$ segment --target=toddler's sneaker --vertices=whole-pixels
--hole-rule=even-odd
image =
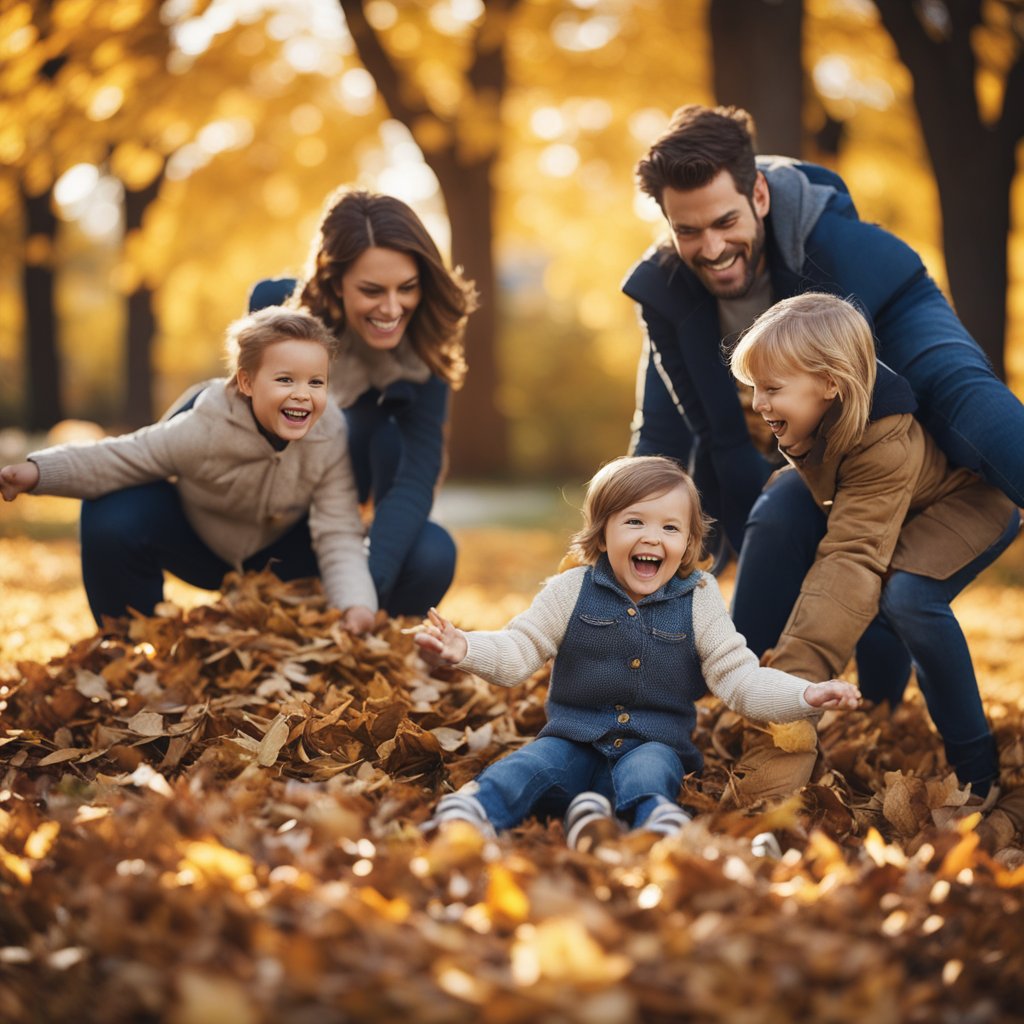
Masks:
[[[763,832],[754,836],[751,841],[751,851],[754,856],[779,861],[782,857],[782,849],[775,835],[770,832]]]
[[[577,849],[586,852],[602,840],[618,836],[619,828],[610,803],[602,794],[586,790],[573,798],[566,812],[564,820],[564,827],[567,845],[572,849]]]
[[[657,833],[666,836],[678,835],[692,820],[692,816],[679,805],[666,800],[654,809],[643,824],[639,827],[644,830]]]
[[[467,822],[489,838],[494,838],[496,833],[482,805],[476,797],[458,792],[447,794],[440,799],[431,818],[421,825],[421,829],[425,832],[433,831],[450,822],[457,821]]]

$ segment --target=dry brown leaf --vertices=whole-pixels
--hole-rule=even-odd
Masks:
[[[289,735],[288,716],[284,714],[278,714],[268,728],[257,749],[257,763],[264,767],[269,767],[275,764],[281,751],[288,739]]]
[[[127,726],[130,731],[141,736],[154,737],[163,735],[165,731],[164,720],[163,716],[155,712],[149,711],[140,711],[128,720]]]

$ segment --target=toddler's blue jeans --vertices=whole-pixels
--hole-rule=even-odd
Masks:
[[[552,736],[541,736],[489,766],[475,781],[472,789],[495,829],[500,831],[517,825],[528,816],[538,813],[563,814],[572,798],[584,791],[597,791],[608,798],[617,815],[636,827],[640,826],[660,802],[678,800],[683,767],[680,757],[673,748],[658,742],[627,738],[618,749],[611,742],[583,743]]]

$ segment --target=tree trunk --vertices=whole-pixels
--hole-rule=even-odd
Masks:
[[[942,215],[942,235],[949,285],[959,318],[989,358],[996,373],[1005,379],[1006,300],[1008,277],[1008,242],[1010,227],[1010,190],[1014,173],[1016,145],[1024,132],[1024,63],[1019,55],[1007,75],[1003,113],[994,124],[985,123],[978,108],[975,91],[977,66],[971,39],[982,20],[979,0],[963,0],[943,5],[944,22],[925,29],[914,6],[903,0],[875,0],[883,21],[914,81],[914,100],[936,179]]]
[[[38,195],[30,195],[23,189],[22,194],[25,216],[26,251],[23,266],[23,291],[26,349],[26,405],[23,417],[28,431],[42,431],[48,429],[64,417],[61,399],[61,372],[57,339],[57,319],[55,311],[53,258],[57,231],[57,219],[52,208],[52,189]]]
[[[452,475],[467,477],[492,477],[502,474],[508,466],[508,425],[495,400],[500,384],[497,337],[497,278],[493,255],[494,198],[491,172],[497,157],[497,144],[481,153],[473,139],[467,144],[459,118],[443,119],[433,112],[416,84],[392,60],[365,17],[363,0],[339,0],[362,63],[373,77],[391,115],[406,125],[416,136],[417,127],[428,121],[441,125],[451,140],[441,145],[423,147],[424,159],[438,177],[451,225],[453,263],[462,266],[467,276],[474,280],[481,296],[481,308],[470,317],[465,340],[469,370],[463,389],[453,396],[449,452]],[[472,59],[464,81],[469,107],[484,105],[498,119],[506,82],[504,48],[508,18],[520,0],[491,0],[472,44]]]
[[[127,427],[133,429],[153,422],[153,387],[152,344],[157,329],[153,303],[153,292],[145,282],[141,282],[127,297],[127,319],[125,333],[125,369],[126,391],[122,409],[122,416]],[[143,217],[148,207],[158,196],[163,177],[162,172],[150,185],[138,190],[125,189],[124,204],[126,242],[132,233],[141,230]]]
[[[802,149],[803,62],[802,51],[803,0],[709,0],[709,21],[712,49],[714,93],[719,104],[741,106],[753,116],[757,127],[757,152],[800,157]]]
[[[463,166],[439,160],[433,167],[446,197],[452,236],[452,262],[474,280],[481,296],[480,307],[469,319],[465,339],[467,359],[470,368],[463,388],[453,396],[449,448],[453,474],[465,477],[492,477],[500,475],[508,467],[507,421],[495,402],[501,379],[497,341],[497,273],[493,255],[493,215],[494,197],[490,177],[491,163]],[[458,196],[457,202],[447,198]]]
[[[934,164],[942,214],[942,241],[949,285],[958,317],[986,354],[998,376],[1006,380],[1005,339],[1007,326],[1008,242],[1011,225],[1010,194],[1014,169],[1012,160],[1003,152],[996,153],[991,139],[976,138],[971,145],[973,156],[966,160],[961,137],[957,155],[946,157]],[[973,155],[989,150],[989,157],[978,162]]]

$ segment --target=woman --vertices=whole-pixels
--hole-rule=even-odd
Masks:
[[[446,267],[434,242],[413,210],[397,198],[343,187],[329,197],[302,282],[283,278],[261,281],[250,295],[250,311],[285,300],[318,316],[340,341],[331,376],[331,395],[343,410],[349,427],[349,448],[361,501],[373,500],[369,563],[381,606],[393,615],[422,615],[444,596],[454,575],[455,545],[448,532],[428,518],[443,464],[445,424],[449,392],[460,387],[466,371],[462,342],[466,319],[478,304],[474,285]]]

